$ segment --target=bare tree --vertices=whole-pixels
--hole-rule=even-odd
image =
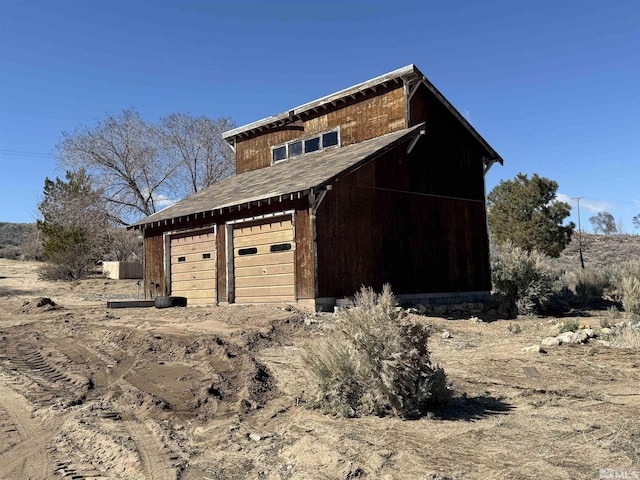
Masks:
[[[172,114],[162,119],[159,126],[146,122],[136,110],[129,109],[116,116],[109,115],[106,119],[93,127],[81,126],[72,133],[62,132],[62,139],[57,146],[58,157],[61,165],[70,170],[84,169],[102,191],[109,212],[116,222],[125,225],[141,217],[150,215],[170,204],[200,190],[233,173],[233,154],[220,135],[223,131],[234,127],[233,121],[227,118],[212,120],[204,116],[195,118],[187,114]]]
[[[57,144],[58,158],[63,166],[73,170],[84,168],[102,189],[111,214],[118,223],[127,224],[129,219],[153,214],[163,206],[162,201],[171,198],[173,192],[168,179],[175,173],[179,166],[179,160],[160,154],[156,129],[145,122],[137,111],[131,109],[123,111],[119,116],[109,116],[94,127],[81,126],[74,133],[62,132],[62,140]]]
[[[170,157],[172,162],[179,161],[181,165],[176,179],[173,183],[174,187],[184,196],[195,193],[232,174],[234,169],[234,158],[233,153],[222,137],[223,132],[235,127],[235,123],[229,118],[221,118],[212,120],[205,116],[196,117],[185,113],[174,113],[161,119],[159,129],[165,154]]]
[[[602,233],[605,235],[616,233],[618,230],[616,225],[615,220],[613,215],[607,212],[600,212],[595,216],[590,217],[589,220],[593,227],[594,233]]]

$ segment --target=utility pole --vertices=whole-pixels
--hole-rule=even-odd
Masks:
[[[578,222],[579,234],[578,238],[579,244],[579,253],[582,270],[583,269],[585,268],[582,249],[582,234],[581,230],[580,213],[580,200],[585,197],[573,197],[572,199],[577,201],[578,213]]]

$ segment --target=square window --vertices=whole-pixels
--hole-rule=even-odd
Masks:
[[[336,131],[331,131],[333,132],[328,132],[322,135],[322,142],[323,148],[338,145],[338,132]]]
[[[320,149],[320,139],[319,137],[315,137],[304,141],[304,147],[305,153],[307,153],[317,151]]]
[[[273,162],[275,162],[283,160],[287,158],[286,155],[286,146],[284,146],[273,149]]]
[[[302,141],[299,141],[289,144],[289,157],[293,157],[301,155],[303,153],[302,146]]]

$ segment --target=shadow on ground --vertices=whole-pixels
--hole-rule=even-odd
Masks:
[[[0,297],[23,296],[30,295],[34,295],[37,293],[33,290],[27,289],[14,288],[12,287],[8,288],[4,287],[0,287]]]
[[[455,421],[455,420],[472,421],[479,420],[491,416],[509,413],[514,407],[510,404],[506,402],[500,397],[495,397],[487,395],[472,397],[461,395],[463,396],[453,398],[448,406],[436,413],[437,419]]]

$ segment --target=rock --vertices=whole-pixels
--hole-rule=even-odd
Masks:
[[[469,319],[475,323],[483,323],[483,320],[476,316],[473,316]]]
[[[534,346],[524,347],[523,346],[522,351],[528,352],[545,353],[546,353],[543,348],[539,345],[532,345]]]
[[[588,328],[589,329],[584,329],[583,331],[587,336],[589,338],[594,338],[598,336],[598,334],[594,329]]]
[[[416,308],[410,307],[412,308],[409,308],[405,311],[409,314],[418,314],[418,310]]]
[[[613,330],[611,328],[605,327],[600,330],[600,334],[603,335],[609,335],[613,334]]]
[[[562,344],[574,344],[585,343],[589,338],[587,334],[583,331],[576,332],[566,332],[562,333],[556,337]]]
[[[262,436],[258,434],[254,433],[252,433],[247,436],[252,440],[257,442],[261,440],[262,440]]]
[[[554,346],[561,345],[562,342],[556,337],[545,337],[541,342],[541,346]]]
[[[449,331],[445,330],[444,330],[442,334],[442,338],[444,339],[448,339],[452,337],[452,336]]]

